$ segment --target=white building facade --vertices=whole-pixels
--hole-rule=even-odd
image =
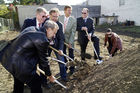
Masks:
[[[113,16],[116,15],[118,16],[118,22],[125,22],[127,20],[134,21],[135,23],[135,25],[140,26],[140,0],[87,0],[87,4],[90,5],[101,5],[101,15]]]

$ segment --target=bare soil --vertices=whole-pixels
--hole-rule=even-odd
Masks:
[[[103,63],[99,65],[95,65],[96,61],[92,58],[90,59],[86,59],[86,63],[80,63],[80,57],[78,53],[75,53],[75,57],[79,62],[79,64],[77,65],[75,73],[72,75],[68,75],[68,79],[69,81],[67,83],[61,82],[69,88],[66,90],[58,85],[56,84],[48,83],[51,85],[51,89],[47,90],[48,89],[43,89],[44,93],[140,93],[140,34],[136,33],[127,32],[127,35],[123,32],[119,31],[119,32],[115,30],[115,32],[119,34],[123,41],[123,49],[122,53],[118,52],[115,57],[108,59],[108,54],[107,49],[103,47],[104,35],[103,29],[99,29],[95,34],[100,38],[100,44],[101,56],[105,58]],[[13,87],[13,80],[12,75],[10,75],[0,64],[0,93],[12,93]],[[15,37],[18,33],[19,32],[10,31],[5,33],[0,33],[0,40],[11,39]],[[59,81],[59,67],[57,62],[51,61],[51,68],[53,75],[57,77]],[[89,42],[87,49],[87,53],[91,54],[93,57],[93,49]],[[80,48],[76,40],[75,44],[75,48],[80,50]],[[25,89],[24,93],[30,93],[28,87],[25,87]]]

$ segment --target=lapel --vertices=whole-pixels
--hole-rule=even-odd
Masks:
[[[83,22],[84,26],[87,26],[89,21],[89,19],[88,17],[85,23],[85,21],[82,17],[82,24]]]
[[[31,25],[36,26],[37,26],[36,18],[33,18],[33,24]]]
[[[85,23],[88,23],[88,18],[87,18]]]
[[[64,21],[65,17],[66,16],[62,15],[61,21],[64,25]]]
[[[66,28],[70,27],[70,26],[72,22],[71,17],[70,15]]]

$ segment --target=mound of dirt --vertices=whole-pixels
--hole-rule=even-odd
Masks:
[[[99,65],[94,66],[90,66],[86,63],[84,63],[84,62],[80,64],[80,68],[79,66],[78,69],[73,75],[69,76],[69,82],[65,85],[69,88],[66,90],[62,89],[61,87],[56,84],[54,84],[51,90],[47,90],[45,93],[85,93],[139,93],[140,91],[140,52],[140,48],[136,48],[131,50],[126,50],[116,55],[115,57],[111,58],[107,61]]]
[[[89,68],[91,69],[87,69],[81,70],[73,75],[73,78],[72,77],[71,82],[68,83],[69,89],[70,90],[66,92],[73,93],[139,93],[140,91],[140,48],[136,48],[138,49],[128,50],[127,50],[110,59],[102,64],[95,66]],[[83,67],[86,68],[88,67]],[[72,79],[74,78],[74,80]]]

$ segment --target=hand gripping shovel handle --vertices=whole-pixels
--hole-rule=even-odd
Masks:
[[[49,46],[51,49],[58,53],[59,51],[51,46]],[[65,54],[62,55],[64,56],[71,60],[71,61],[75,61],[74,60]]]
[[[53,81],[62,87],[66,89],[68,88],[62,84],[57,80],[56,79]],[[39,68],[38,64],[37,66],[37,70],[41,73],[45,75],[45,72]],[[54,78],[55,78],[55,77],[54,76]]]

